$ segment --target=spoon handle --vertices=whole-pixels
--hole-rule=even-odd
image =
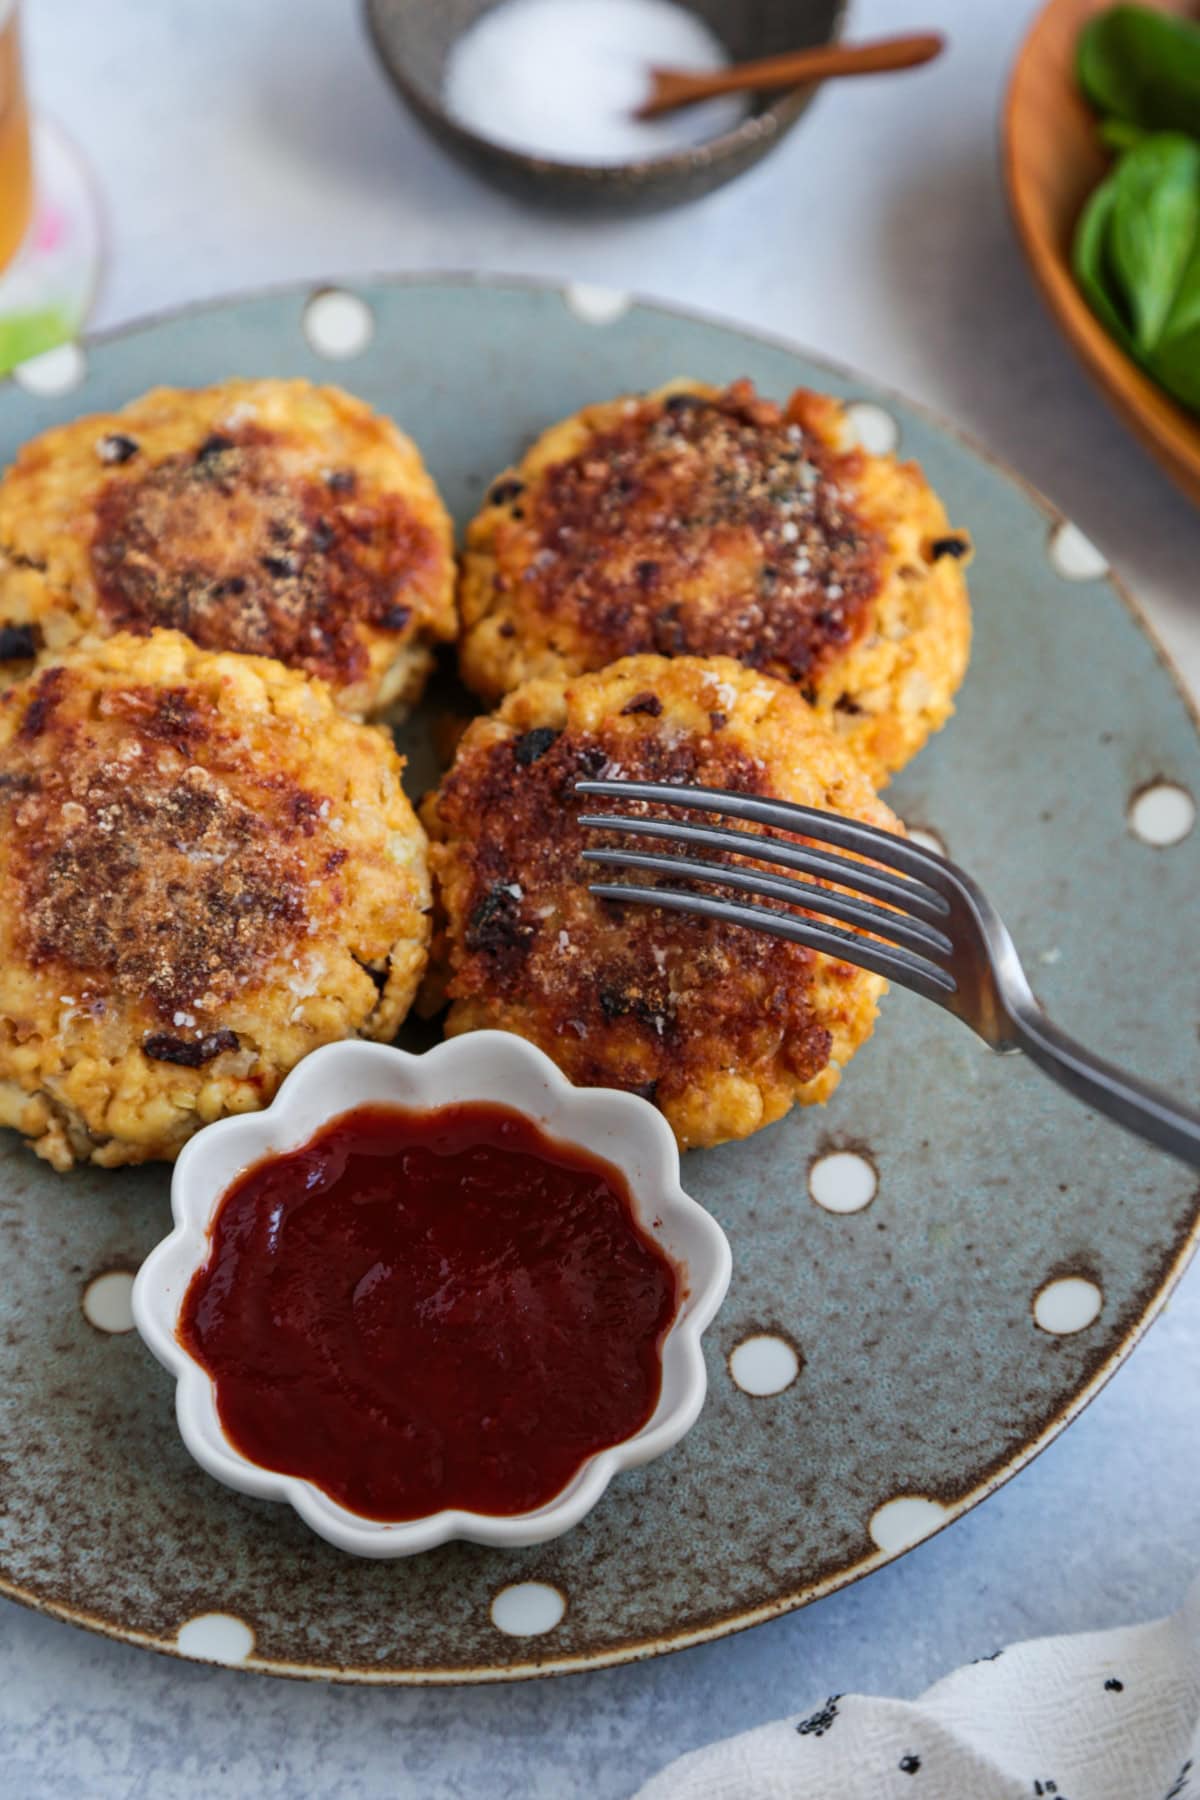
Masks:
[[[829,44],[706,72],[651,68],[651,92],[634,116],[648,118],[710,98],[741,91],[785,88],[818,82],[834,77],[888,72],[918,66],[935,58],[945,46],[942,35],[924,32],[855,45]]]

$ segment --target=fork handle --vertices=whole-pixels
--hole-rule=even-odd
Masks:
[[[1175,1101],[1165,1091],[1136,1078],[1095,1055],[1056,1026],[1035,1004],[1031,1003],[1011,1012],[1017,1044],[1041,1069],[1078,1098],[1131,1131],[1195,1167],[1200,1168],[1200,1113]]]

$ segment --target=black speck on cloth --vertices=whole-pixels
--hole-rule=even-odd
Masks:
[[[1028,1800],[1200,1800],[1200,1581],[1198,1577],[1179,1611],[1163,1620],[1080,1636],[1035,1639],[976,1660],[946,1676],[915,1701],[837,1692],[797,1714],[681,1757],[643,1787],[634,1800]]]

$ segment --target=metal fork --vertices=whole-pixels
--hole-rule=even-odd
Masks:
[[[578,793],[685,808],[787,831],[812,842],[798,844],[763,834],[638,814],[587,814],[578,821],[584,828],[630,834],[697,849],[731,852],[837,885],[841,891],[753,868],[637,849],[586,849],[582,855],[592,863],[708,882],[805,909],[790,913],[677,888],[616,883],[595,883],[589,891],[608,900],[649,904],[723,920],[778,936],[873,971],[935,1002],[960,1019],[997,1051],[1022,1050],[1047,1074],[1088,1105],[1193,1166],[1200,1167],[1200,1113],[1094,1055],[1051,1022],[1035,999],[1008,929],[979,887],[958,866],[931,850],[841,815],[697,786],[597,779],[576,782]],[[853,853],[840,856],[817,843]]]

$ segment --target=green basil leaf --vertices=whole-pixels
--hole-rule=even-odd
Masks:
[[[1077,80],[1096,110],[1153,130],[1180,130],[1200,137],[1200,28],[1190,21],[1138,5],[1118,5],[1094,17],[1081,32],[1076,51]]]
[[[1200,237],[1198,237],[1189,260],[1181,277],[1171,309],[1161,338],[1164,343],[1175,337],[1190,332],[1200,326]]]
[[[1137,349],[1143,356],[1156,349],[1200,235],[1200,145],[1178,134],[1161,134],[1149,138],[1125,154],[1114,173],[1114,195],[1107,239],[1109,265],[1123,295]]]
[[[1200,324],[1187,333],[1163,343],[1146,362],[1147,371],[1163,389],[1191,410],[1200,414]]]
[[[1147,363],[1148,370],[1175,397],[1194,410],[1200,413],[1200,241],[1198,241],[1177,289],[1176,296],[1159,342]]]
[[[1099,124],[1099,135],[1105,146],[1117,152],[1122,152],[1135,146],[1144,140],[1148,134],[1145,129],[1126,120],[1111,116]]]
[[[1107,242],[1115,200],[1116,176],[1110,175],[1093,193],[1086,204],[1077,225],[1072,248],[1072,263],[1076,279],[1091,308],[1106,329],[1131,356],[1136,354],[1131,334],[1120,311],[1108,265]]]

